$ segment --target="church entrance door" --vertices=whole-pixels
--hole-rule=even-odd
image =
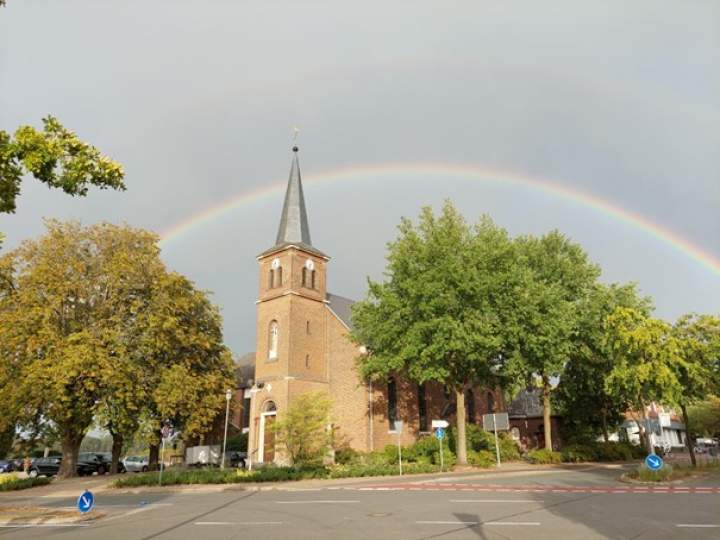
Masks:
[[[270,463],[274,461],[275,455],[275,435],[272,428],[275,422],[277,413],[275,404],[271,401],[265,404],[263,408],[264,412],[261,413],[259,436],[258,461],[262,463]]]

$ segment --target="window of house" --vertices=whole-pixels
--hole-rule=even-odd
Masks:
[[[283,282],[282,275],[282,267],[278,267],[277,270],[277,286],[280,287],[282,286],[282,280]]]
[[[243,404],[241,424],[242,428],[246,428],[249,427],[250,420],[250,416],[251,398],[246,396],[243,400]]]
[[[316,288],[315,271],[316,270],[312,270],[311,273],[311,283],[310,288],[314,289]]]
[[[274,269],[271,268],[269,271],[268,288],[272,289],[273,287],[274,289]]]
[[[424,383],[423,384],[418,385],[418,401],[419,423],[419,431],[424,432],[428,431],[427,412],[426,391]]]
[[[306,354],[305,361],[305,367],[308,368],[309,368],[310,361],[309,354]]]
[[[306,321],[306,334],[310,335],[308,334],[312,333],[310,331],[310,321]]]
[[[307,269],[308,268],[304,267],[302,269],[302,287],[306,287],[307,285]]]
[[[278,358],[278,346],[279,330],[277,321],[273,320],[269,325],[268,348],[268,357],[270,360],[274,360]]]
[[[488,413],[492,413],[495,412],[495,401],[494,396],[492,392],[488,392],[487,395],[487,403]]]
[[[394,378],[390,378],[387,385],[387,396],[388,408],[387,413],[389,425],[389,429],[393,431],[395,426],[395,422],[397,419],[397,391],[396,382]]]
[[[475,413],[475,398],[474,393],[472,389],[467,389],[465,396],[465,401],[467,418],[467,422],[474,424],[476,420]]]

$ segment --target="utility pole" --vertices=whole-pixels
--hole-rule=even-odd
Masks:
[[[221,469],[225,469],[225,461],[226,447],[227,437],[229,418],[229,409],[230,403],[232,396],[232,390],[228,389],[225,396],[226,398],[226,415],[224,431],[223,447],[221,463]]]

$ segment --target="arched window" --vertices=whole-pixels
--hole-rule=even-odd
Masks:
[[[309,354],[306,354],[305,361],[305,367],[308,368],[310,367],[310,359]]]
[[[306,321],[306,333],[308,336],[311,332],[310,327],[310,320]]]
[[[263,406],[262,411],[266,413],[275,412],[276,412],[276,404],[272,401],[267,401]]]
[[[270,360],[274,360],[278,358],[278,350],[279,330],[277,321],[273,320],[269,325],[268,348],[268,357]]]
[[[465,396],[465,402],[467,418],[468,423],[474,424],[476,419],[475,416],[475,398],[474,393],[472,389],[467,389]]]
[[[388,408],[387,413],[389,424],[389,430],[395,430],[395,422],[397,419],[397,390],[396,383],[394,378],[389,378],[387,386],[387,400]]]
[[[274,270],[271,268],[269,271],[268,288],[272,289],[274,286]]]
[[[302,269],[302,287],[306,287],[307,285],[307,269],[308,268],[304,267]]]
[[[282,267],[278,267],[277,270],[277,286],[280,287],[282,286],[282,280],[283,282],[282,275]]]
[[[488,413],[492,413],[495,412],[495,401],[494,396],[492,392],[488,392],[487,395],[487,403]]]
[[[310,288],[315,289],[316,287],[316,280],[315,278],[316,274],[315,270],[312,270],[311,273],[311,283]]]

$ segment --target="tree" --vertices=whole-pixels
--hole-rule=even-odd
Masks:
[[[507,373],[525,383],[535,383],[541,388],[543,399],[543,408],[545,447],[552,450],[551,398],[554,382],[562,375],[564,367],[575,347],[581,305],[600,273],[599,268],[590,262],[584,250],[556,230],[538,238],[526,235],[515,240],[524,281],[522,298],[514,306],[515,325],[519,330],[516,334],[515,350],[507,364]]]
[[[513,270],[514,260],[513,246],[506,232],[485,216],[475,228],[470,228],[450,202],[446,202],[440,215],[436,217],[428,206],[422,209],[417,227],[408,219],[401,220],[398,239],[388,245],[386,280],[381,284],[370,280],[367,299],[353,306],[353,340],[367,347],[369,354],[359,360],[360,374],[369,379],[382,379],[398,374],[418,383],[436,381],[452,389],[456,395],[458,444],[458,463],[467,463],[465,427],[466,417],[464,396],[467,389],[478,384],[493,385],[497,378],[496,368],[505,346],[507,299],[517,293]]]
[[[211,413],[206,403],[219,401],[211,393],[223,394],[231,364],[222,340],[218,310],[182,276],[167,272],[159,257],[156,235],[144,231],[105,224],[84,228],[77,223],[47,222],[48,233],[36,241],[28,241],[0,259],[0,334],[0,403],[30,431],[51,422],[60,435],[63,451],[62,476],[74,476],[79,444],[93,421],[98,421],[112,433],[115,466],[124,441],[132,436],[140,420],[160,413],[169,416],[171,407],[177,407],[176,415],[184,422]],[[164,378],[177,374],[177,364],[186,366],[185,377],[168,379],[181,386],[187,398],[157,403],[157,392]],[[194,432],[206,428],[213,418],[195,420]]]
[[[50,187],[62,189],[66,194],[83,196],[87,194],[88,186],[93,185],[102,189],[109,188],[124,190],[122,166],[101,154],[99,150],[79,139],[76,134],[65,128],[55,117],[47,116],[43,120],[43,130],[39,131],[31,126],[20,126],[12,136],[7,132],[0,129],[0,213],[13,213],[16,208],[16,199],[20,192],[20,185],[24,174],[29,174]]]
[[[648,317],[652,309],[650,298],[640,296],[634,284],[619,285],[615,284],[607,285],[595,283],[579,307],[579,315],[575,345],[565,366],[556,393],[556,397],[562,410],[564,432],[579,440],[593,440],[601,433],[606,443],[609,439],[609,432],[618,426],[623,420],[628,404],[606,391],[604,380],[613,368],[613,354],[607,347],[603,324],[605,320],[618,307],[633,308]]]
[[[689,424],[686,425],[689,439],[691,432],[699,436],[716,438],[720,437],[720,397],[714,396],[709,396],[706,400],[696,403],[688,408]]]
[[[680,347],[680,355],[682,360],[674,364],[676,375],[682,388],[677,402],[680,406],[686,428],[686,445],[690,454],[692,465],[696,466],[696,460],[693,443],[693,436],[688,411],[688,406],[701,401],[714,391],[718,391],[719,373],[717,369],[720,358],[720,319],[707,315],[685,315],[678,320],[672,329]]]
[[[321,458],[330,445],[332,434],[329,430],[331,401],[329,397],[323,392],[315,392],[298,395],[293,401],[287,411],[272,427],[278,445],[285,449],[292,464],[300,464],[312,462]]]
[[[613,367],[605,381],[606,391],[617,399],[629,403],[632,412],[640,415],[639,425],[641,436],[649,453],[655,452],[648,431],[646,406],[652,402],[665,403],[676,403],[680,401],[683,388],[677,376],[678,364],[683,362],[680,352],[680,345],[669,324],[661,320],[650,318],[635,309],[621,307],[616,309],[605,321],[607,346],[613,355]]]

